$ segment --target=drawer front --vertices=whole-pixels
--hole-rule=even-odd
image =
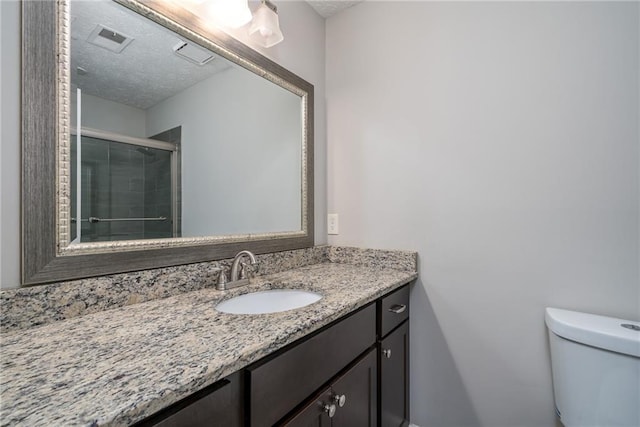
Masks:
[[[383,298],[378,302],[380,311],[379,316],[380,327],[379,329],[380,337],[384,337],[391,331],[399,325],[405,320],[409,318],[409,285],[406,285]]]
[[[376,336],[375,330],[376,308],[374,303],[370,305],[314,336],[298,344],[294,343],[292,348],[265,362],[261,362],[247,369],[250,394],[249,410],[251,427],[270,426],[274,424],[307,398],[368,348],[375,344]]]
[[[186,427],[201,426],[240,427],[244,425],[243,414],[244,410],[242,400],[242,380],[240,371],[230,376],[213,384],[198,392],[136,424],[135,427]]]

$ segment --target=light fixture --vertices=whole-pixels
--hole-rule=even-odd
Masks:
[[[249,36],[258,44],[267,48],[271,47],[281,42],[284,38],[279,26],[279,21],[277,13],[277,7],[268,0],[261,0],[260,6],[255,10],[252,22],[249,29]]]
[[[248,23],[252,17],[247,0],[210,0],[207,7],[209,15],[217,24],[231,28],[238,28]]]

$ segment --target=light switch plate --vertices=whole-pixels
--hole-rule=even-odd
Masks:
[[[338,214],[328,214],[327,227],[329,236],[330,235],[338,235],[339,233],[339,219]]]

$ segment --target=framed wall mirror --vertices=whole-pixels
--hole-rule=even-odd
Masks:
[[[313,86],[184,9],[180,4],[168,1],[98,0],[23,1],[23,72],[22,283],[27,285],[227,258],[246,248],[260,254],[313,246]]]

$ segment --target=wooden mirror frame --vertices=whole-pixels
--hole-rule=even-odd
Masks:
[[[70,128],[69,29],[69,0],[29,0],[22,3],[22,285],[29,285],[186,264],[233,257],[239,250],[248,249],[258,254],[310,247],[314,245],[313,177],[314,87],[309,83],[223,32],[204,27],[196,16],[179,6],[166,1],[150,0],[143,3],[133,0],[115,0],[120,4],[213,51],[231,61],[301,96],[303,122],[302,131],[302,227],[300,231],[257,234],[84,243],[69,246],[70,209],[69,182],[69,134]]]

